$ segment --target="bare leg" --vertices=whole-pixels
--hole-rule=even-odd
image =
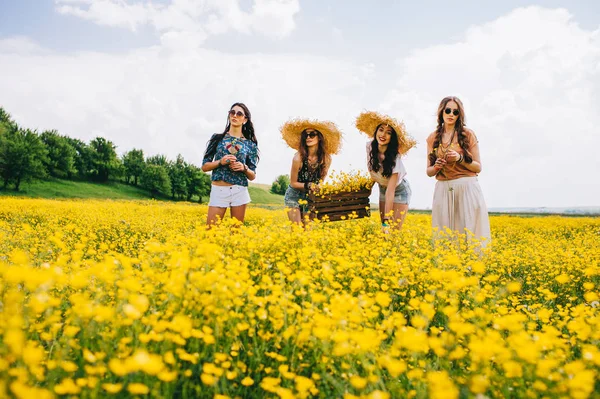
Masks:
[[[394,203],[393,210],[394,208],[394,213],[392,218],[394,222],[394,226],[397,230],[401,229],[406,216],[408,211],[408,204],[404,204]]]
[[[244,205],[236,206],[232,206],[230,209],[231,217],[236,219],[242,223],[244,222],[246,209],[247,205],[245,203]]]
[[[302,216],[299,208],[290,208],[287,213],[289,221],[299,224],[302,222]]]
[[[380,219],[382,223],[383,223],[385,215],[385,202],[381,201],[379,203],[379,207]]]
[[[209,206],[208,210],[207,225],[210,226],[214,225],[218,219],[222,220],[224,216],[227,209],[228,208],[223,208],[219,207]]]

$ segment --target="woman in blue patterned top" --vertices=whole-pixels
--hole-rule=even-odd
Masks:
[[[280,129],[283,138],[290,147],[297,150],[293,158],[290,176],[290,183],[285,193],[284,202],[288,212],[289,220],[296,223],[304,222],[306,207],[302,204],[307,198],[309,191],[317,189],[320,182],[324,181],[331,163],[331,155],[340,151],[342,134],[333,122],[304,119],[294,119],[285,123]]]
[[[242,103],[234,103],[228,114],[228,120],[224,132],[220,134],[214,134],[208,143],[204,156],[202,168],[204,172],[212,171],[211,176],[212,183],[210,197],[207,224],[212,225],[219,219],[223,218],[227,209],[230,208],[231,217],[243,222],[245,217],[246,205],[251,201],[248,190],[248,180],[254,180],[256,176],[255,172],[258,160],[258,145],[253,126],[249,109]]]

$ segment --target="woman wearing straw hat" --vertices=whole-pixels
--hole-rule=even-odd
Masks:
[[[429,177],[435,176],[436,180],[432,209],[432,226],[440,230],[447,227],[462,234],[467,230],[467,240],[471,239],[473,235],[479,239],[485,238],[481,246],[486,245],[491,239],[489,220],[487,209],[477,177],[481,170],[481,163],[477,137],[472,130],[465,127],[465,114],[463,104],[457,97],[446,97],[440,102],[437,113],[437,128],[427,139],[428,162],[426,172]]]
[[[373,180],[378,183],[380,189],[379,206],[382,229],[385,233],[389,232],[390,221],[397,230],[401,228],[407,212],[412,192],[406,176],[407,172],[400,157],[416,144],[415,140],[407,134],[404,124],[389,116],[380,114],[376,112],[363,112],[356,119],[356,128],[373,139],[367,143],[367,161],[368,169]]]
[[[288,217],[291,222],[299,223],[304,220],[304,214],[306,210],[298,201],[306,201],[309,190],[317,189],[319,183],[325,179],[331,163],[331,155],[338,153],[341,147],[342,134],[333,122],[304,119],[294,119],[285,123],[280,129],[283,138],[289,146],[297,151],[293,158],[290,176],[290,183],[286,191],[284,199],[285,204],[288,209]]]
[[[230,207],[231,217],[243,223],[247,204],[251,202],[248,190],[248,181],[255,179],[258,160],[258,145],[249,109],[242,103],[234,103],[228,112],[227,124],[223,133],[213,135],[207,145],[203,160],[202,168],[204,172],[212,171],[211,176],[212,181],[207,221],[209,226],[225,216],[226,210]]]

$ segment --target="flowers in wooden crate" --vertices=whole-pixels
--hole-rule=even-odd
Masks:
[[[337,172],[333,171],[327,181],[320,184],[318,189],[314,194],[319,197],[323,197],[334,194],[367,190],[371,190],[374,183],[369,175],[361,171],[353,171],[347,172]]]

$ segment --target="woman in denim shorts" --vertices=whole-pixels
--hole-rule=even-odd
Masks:
[[[304,119],[297,119],[286,122],[280,129],[282,136],[290,147],[297,150],[293,158],[290,176],[290,183],[285,193],[284,202],[288,212],[288,217],[291,222],[298,223],[304,222],[307,211],[306,202],[309,191],[317,189],[320,182],[325,179],[331,162],[331,155],[337,153],[341,146],[341,133],[334,123],[326,121],[319,121]]]
[[[380,191],[379,202],[380,217],[382,224],[382,231],[385,233],[389,232],[390,223],[395,228],[399,230],[401,228],[407,212],[412,192],[406,176],[407,172],[400,157],[417,143],[406,132],[404,124],[391,117],[373,112],[364,112],[357,118],[356,127],[373,139],[367,143],[366,148],[367,152],[368,168],[373,180],[378,183]]]

